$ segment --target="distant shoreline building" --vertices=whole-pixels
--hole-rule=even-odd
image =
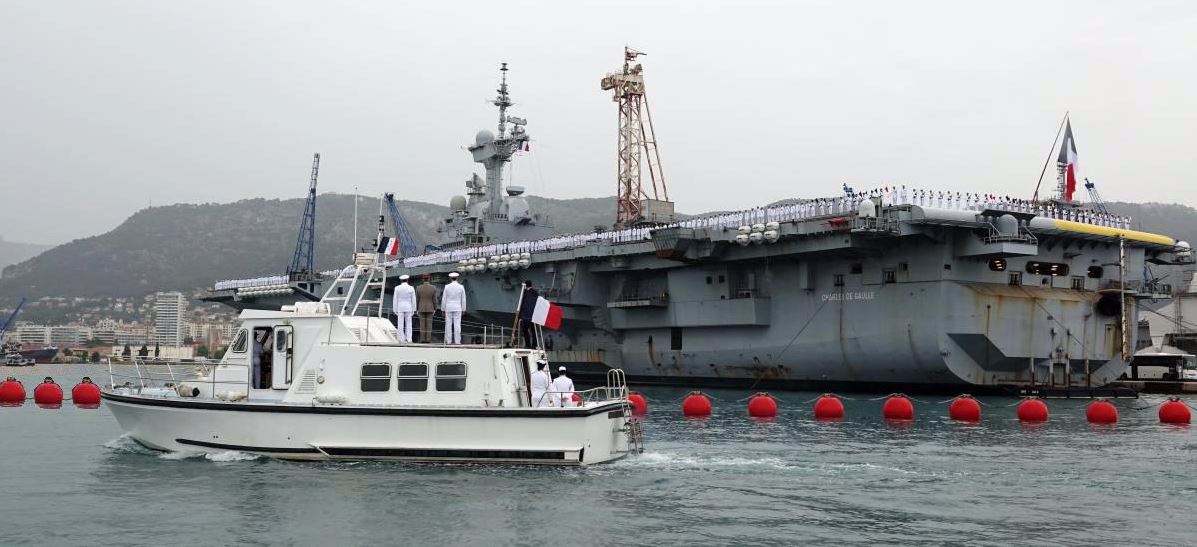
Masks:
[[[159,292],[155,293],[154,316],[154,341],[161,345],[179,347],[188,333],[186,322],[187,299],[182,293],[175,291]]]

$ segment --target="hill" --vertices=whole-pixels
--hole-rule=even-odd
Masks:
[[[210,286],[215,280],[268,275],[284,272],[294,252],[304,200],[252,199],[226,204],[180,204],[142,209],[109,233],[64,243],[33,258],[5,268],[0,283],[0,297],[36,296],[135,296],[158,290],[183,290]],[[317,203],[315,255],[318,269],[333,269],[344,265],[351,256],[353,237],[353,200],[351,195],[323,194]],[[559,233],[589,231],[596,224],[608,224],[613,214],[612,198],[561,200],[532,197],[530,201],[549,215]],[[448,212],[447,207],[421,202],[397,201],[418,245],[438,240],[435,229]],[[358,237],[362,243],[373,238],[377,230],[377,199],[363,197],[359,203]]]
[[[0,270],[10,265],[22,262],[31,258],[53,247],[52,245],[45,245],[7,241],[0,235]]]

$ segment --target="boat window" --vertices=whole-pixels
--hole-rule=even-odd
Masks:
[[[850,274],[862,274],[863,270],[863,263],[852,263],[850,266]]]
[[[1071,278],[1072,288],[1074,290],[1084,290],[1084,282],[1085,278],[1080,276],[1074,276]]]
[[[390,386],[390,381],[391,365],[386,363],[364,363],[361,367],[361,391],[368,392],[388,391]]]
[[[1100,266],[1090,266],[1087,270],[1087,275],[1091,278],[1101,278],[1103,275],[1103,268]]]
[[[683,330],[679,327],[671,327],[671,350],[683,350]]]
[[[835,274],[833,278],[833,282],[834,286],[840,287],[844,286],[844,274]]]
[[[990,270],[995,271],[1005,271],[1007,268],[1007,261],[1002,258],[994,258],[989,260],[988,265]]]
[[[464,391],[466,387],[466,363],[454,362],[456,363],[438,363],[436,367],[436,391]]]
[[[231,351],[235,353],[243,353],[246,351],[248,335],[246,329],[241,329],[238,334],[232,346]]]
[[[896,270],[892,269],[884,269],[882,281],[887,284],[892,283],[896,283]]]
[[[402,363],[398,365],[397,378],[397,391],[418,392],[422,392],[427,390],[428,386],[428,364],[424,363]]]
[[[1009,274],[1008,283],[1012,286],[1020,286],[1022,283],[1021,272],[1014,272]]]

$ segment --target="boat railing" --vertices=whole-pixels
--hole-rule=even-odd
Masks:
[[[218,367],[230,367],[248,369],[248,365],[236,363],[202,362],[191,359],[180,359],[134,357],[125,359],[108,359],[109,387],[112,391],[122,390],[130,393],[144,395],[173,396],[178,394],[178,388],[183,382],[198,387],[202,385],[207,387],[206,396],[211,397],[215,396],[217,384],[223,385],[248,387],[249,381],[242,379],[218,379],[214,369]],[[114,368],[121,365],[133,367],[131,371]]]
[[[596,404],[619,400],[626,399],[626,391],[608,386],[602,386],[584,390],[578,390],[565,392],[559,391],[546,391],[538,399],[533,401],[533,406],[554,408],[559,407],[567,408],[584,406],[588,404]],[[570,405],[565,402],[573,400]]]

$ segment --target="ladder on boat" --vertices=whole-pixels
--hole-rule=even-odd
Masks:
[[[644,449],[643,433],[641,421],[634,418],[633,410],[628,398],[629,394],[626,383],[626,375],[622,369],[610,369],[607,374],[607,387],[609,396],[614,396],[620,398],[623,415],[627,418],[620,430],[628,437],[628,453],[643,453]]]
[[[371,305],[377,306],[374,314],[383,318],[383,300],[385,296],[386,268],[378,260],[375,253],[357,253],[354,257],[354,264],[349,268],[341,270],[321,299],[321,302],[328,303],[336,315],[356,315],[361,305],[366,305],[368,313]],[[377,291],[377,296],[372,298],[371,291]]]

